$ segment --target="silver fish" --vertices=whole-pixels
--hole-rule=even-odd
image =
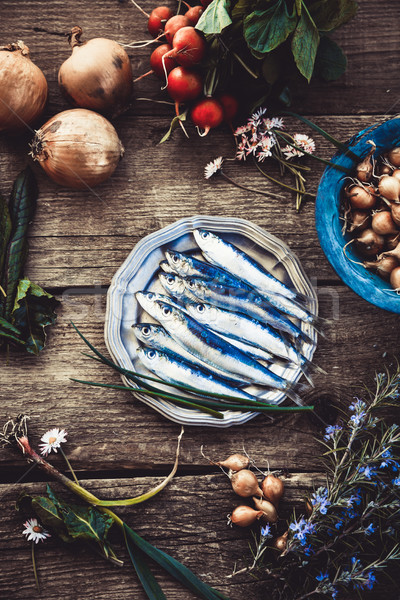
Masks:
[[[225,286],[217,283],[205,281],[195,278],[189,278],[183,280],[189,291],[203,302],[211,304],[233,311],[243,313],[250,317],[272,326],[280,331],[287,333],[302,340],[313,343],[309,337],[287,317],[269,304],[266,299],[256,293],[251,293],[243,289]]]
[[[187,351],[184,346],[180,344],[170,336],[167,332],[161,325],[152,323],[140,323],[132,326],[137,339],[147,346],[162,351],[173,352],[174,354],[182,356],[183,359],[190,361],[204,368],[207,368],[219,377],[227,380],[236,385],[243,383],[243,379],[239,376],[229,375],[213,366],[206,363]]]
[[[168,261],[164,260],[159,263],[160,268],[166,273],[178,273],[169,265]]]
[[[200,260],[186,254],[171,250],[167,250],[165,253],[170,268],[183,277],[194,277],[232,287],[238,287],[247,290],[252,293],[256,292],[255,288],[229,273],[224,269]],[[276,293],[268,292],[264,290],[263,295],[270,304],[282,312],[286,314],[302,320],[309,323],[315,323],[316,317],[296,301]]]
[[[258,263],[244,252],[232,244],[222,239],[213,233],[205,230],[195,230],[193,233],[197,243],[207,260],[213,264],[225,269],[235,276],[241,279],[249,285],[257,290],[260,294],[272,292],[296,300],[304,301],[304,296],[295,290],[291,289],[268,272]]]
[[[182,357],[171,352],[165,352],[151,348],[144,347],[137,350],[140,359],[144,366],[160,378],[170,383],[180,384],[208,392],[233,396],[247,400],[257,401],[257,398],[239,389],[232,387],[225,381],[218,378],[212,373],[191,362],[182,360]]]
[[[296,403],[301,403],[301,399],[291,388],[289,383],[208,329],[180,310],[171,305],[154,298],[154,294],[149,294],[145,292],[137,292],[136,297],[143,309],[162,324],[167,331],[175,340],[184,345],[189,352],[229,374],[234,373],[241,376],[244,381],[258,384],[283,391]]]
[[[196,301],[196,297],[190,291],[185,284],[183,279],[177,275],[173,273],[159,273],[158,278],[160,282],[166,291],[180,302],[184,304],[191,301]]]

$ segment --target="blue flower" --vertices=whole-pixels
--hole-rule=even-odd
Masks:
[[[338,531],[339,530],[343,527],[343,521],[339,520],[335,525],[335,527]]]
[[[367,464],[367,466],[358,468],[358,472],[361,474],[363,474],[366,479],[371,480],[376,473],[375,469],[373,467],[369,467]]]
[[[261,528],[261,536],[267,538],[265,537],[269,537],[271,535],[270,532],[270,526],[271,525],[267,524],[265,526]]]
[[[328,441],[330,439],[334,437],[337,432],[342,430],[342,427],[337,425],[330,425],[326,427],[325,431],[324,440]]]
[[[398,477],[392,480],[392,484],[397,487],[399,487],[400,485],[400,477]]]
[[[372,570],[367,573],[367,575],[368,579],[366,583],[367,590],[368,589],[372,589],[376,580],[376,578]]]
[[[301,519],[290,524],[289,527],[291,530],[295,532],[293,538],[300,541],[301,545],[305,546],[307,542],[306,539],[307,535],[314,532],[315,528],[314,524],[307,522],[302,516]]]
[[[327,581],[329,581],[329,577],[328,572],[323,573],[321,572],[316,576],[316,580],[320,582]]]
[[[376,528],[374,527],[372,522],[371,522],[368,527],[364,530],[365,535],[369,536],[370,535],[375,532]]]
[[[312,506],[317,508],[321,514],[326,514],[328,506],[332,503],[328,499],[328,492],[327,488],[320,487],[312,496],[311,501]]]
[[[314,554],[314,550],[310,544],[303,549],[304,554],[307,556],[312,556]]]

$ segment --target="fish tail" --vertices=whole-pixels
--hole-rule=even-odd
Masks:
[[[302,399],[293,389],[289,383],[284,390],[284,391],[289,399],[290,398],[293,402],[299,406],[303,406],[305,404],[304,403]]]
[[[294,341],[294,345],[296,349],[297,350],[301,350],[302,345],[304,342],[308,344],[310,344],[314,346],[316,345],[316,341],[312,339],[309,335],[304,332],[300,330],[297,336]]]
[[[312,362],[308,359],[302,355],[300,355],[301,363],[301,368],[304,373],[303,368],[325,375],[327,375],[327,373],[324,369]]]

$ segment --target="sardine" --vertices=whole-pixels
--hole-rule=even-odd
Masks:
[[[195,230],[193,233],[196,241],[206,259],[213,264],[225,269],[235,276],[241,279],[249,285],[257,290],[260,294],[273,292],[294,300],[304,301],[304,295],[290,288],[273,276],[258,263],[244,252],[232,244],[222,239],[213,233],[205,230]]]
[[[164,273],[160,272],[158,275],[158,278],[164,289],[179,302],[185,304],[191,301],[196,301],[196,296],[188,289],[183,280],[180,276],[173,273]]]
[[[189,278],[183,280],[189,291],[202,301],[231,311],[243,313],[250,317],[272,326],[278,330],[292,335],[294,338],[313,343],[309,336],[305,333],[287,317],[271,306],[265,298],[258,294],[249,292],[244,290],[194,278]]]
[[[226,395],[233,396],[247,400],[259,401],[256,397],[249,394],[242,390],[234,388],[227,383],[210,372],[191,362],[182,360],[182,357],[171,352],[165,352],[151,348],[144,347],[137,350],[139,358],[144,366],[160,378],[167,382],[171,383],[180,384],[201,390],[205,393],[209,392]]]
[[[149,347],[162,351],[172,352],[176,355],[180,355],[183,359],[194,363],[204,368],[207,368],[221,378],[225,379],[234,385],[243,384],[243,380],[240,376],[232,374],[228,376],[226,372],[220,370],[215,367],[204,362],[186,350],[185,347],[172,338],[161,325],[152,323],[140,323],[132,326],[137,339],[144,344]]]
[[[164,260],[159,263],[160,268],[166,273],[177,273],[169,264],[167,260]]]
[[[301,399],[291,388],[291,384],[286,381],[202,325],[181,310],[171,305],[156,299],[153,294],[144,292],[136,292],[136,298],[144,310],[163,325],[166,330],[175,340],[184,345],[189,352],[229,374],[234,373],[241,376],[244,381],[262,385],[285,392],[295,403],[301,403]]]

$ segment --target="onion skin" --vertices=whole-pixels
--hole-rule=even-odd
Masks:
[[[373,213],[371,227],[377,234],[382,235],[387,235],[394,234],[398,232],[398,230],[392,216],[391,212],[387,210],[383,211]]]
[[[391,164],[396,167],[400,167],[400,147],[394,147],[387,155],[387,156]]]
[[[276,539],[274,543],[274,547],[281,552],[285,550],[287,545],[288,531],[285,532],[285,533],[277,538]]]
[[[221,467],[224,467],[229,469],[233,472],[239,471],[243,469],[247,469],[250,463],[249,458],[243,455],[239,454],[233,454],[223,461],[216,462],[215,464]]]
[[[381,255],[377,260],[372,262],[366,261],[363,263],[365,268],[375,271],[378,275],[384,279],[389,280],[391,272],[399,265],[398,259],[394,256],[389,256]]]
[[[390,275],[390,283],[392,287],[396,290],[400,289],[400,267],[395,267],[397,268],[393,269]]]
[[[243,469],[236,472],[230,477],[232,487],[236,494],[242,497],[262,496],[262,491],[259,486],[257,479],[254,473],[247,469]]]
[[[277,508],[279,501],[283,495],[284,489],[284,485],[283,481],[279,478],[271,474],[266,476],[261,485],[262,492],[264,497],[268,500]]]
[[[257,510],[261,510],[263,513],[263,519],[270,523],[276,523],[278,519],[278,514],[276,508],[273,503],[268,500],[261,499],[253,496],[254,503]]]
[[[240,505],[235,508],[232,513],[230,517],[230,521],[235,524],[242,527],[247,527],[253,524],[257,520],[261,518],[264,514],[262,510],[256,510],[246,505]]]
[[[371,223],[371,214],[365,211],[355,210],[351,210],[351,223],[347,230],[350,232],[360,232],[367,228],[369,228]]]
[[[132,69],[129,57],[126,52],[117,42],[104,38],[95,38],[85,42],[79,41],[83,30],[79,27],[74,27],[70,33],[69,40],[72,50],[71,56],[61,65],[58,75],[59,86],[66,99],[74,106],[90,109],[101,113],[113,118],[125,111],[131,99],[133,88],[133,80]]]
[[[397,178],[387,175],[382,176],[378,185],[378,189],[380,194],[386,199],[393,202],[400,202],[400,182]]]
[[[353,209],[362,210],[366,210],[370,209],[374,207],[376,203],[376,197],[375,192],[373,187],[369,185],[363,186],[354,185],[348,190],[346,190],[346,194],[348,195],[350,203]]]
[[[57,114],[38,130],[31,145],[31,156],[38,161],[47,174],[58,184],[77,189],[85,189],[93,187],[109,178],[114,171],[120,159],[123,155],[124,149],[114,128],[109,121],[99,114],[85,109],[71,109]]]
[[[40,69],[30,60],[29,48],[21,41],[0,47],[0,131],[18,131],[34,122],[42,113],[46,105],[48,90],[46,78]]]
[[[371,229],[366,229],[361,233],[359,237],[355,238],[355,244],[360,252],[366,257],[370,257],[374,256],[378,254],[382,251],[385,242],[384,237],[377,234]]]

